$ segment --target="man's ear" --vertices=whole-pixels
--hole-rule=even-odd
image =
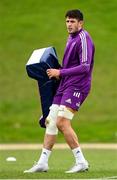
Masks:
[[[80,25],[83,26],[84,22],[83,21],[79,21]]]

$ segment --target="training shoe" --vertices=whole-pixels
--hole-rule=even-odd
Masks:
[[[24,173],[29,173],[42,172],[47,172],[49,168],[47,163],[45,164],[39,164],[35,163],[32,168],[28,169],[30,170],[25,170]]]
[[[74,165],[70,170],[64,172],[67,173],[76,173],[86,171],[88,170],[89,166],[87,161],[83,162],[79,162],[79,163]]]

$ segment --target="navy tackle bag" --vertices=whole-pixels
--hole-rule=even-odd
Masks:
[[[52,68],[59,69],[60,67],[60,63],[59,65],[58,60],[55,48],[53,47],[48,47],[46,48],[38,49],[34,50],[26,65],[26,70],[29,77],[34,79],[37,80],[38,84],[39,93],[41,102],[42,114],[42,115],[39,120],[39,123],[41,127],[45,128],[45,120],[49,112],[49,107],[51,106],[53,99],[53,98],[55,94],[59,84],[59,80],[58,80],[54,78],[49,79],[46,72],[47,69]]]

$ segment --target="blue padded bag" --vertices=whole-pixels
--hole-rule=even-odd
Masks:
[[[39,123],[41,127],[45,128],[45,120],[49,112],[49,107],[51,106],[53,99],[54,96],[59,85],[59,83],[60,81],[53,78],[49,79],[46,72],[47,69],[52,68],[58,69],[60,68],[60,64],[59,64],[55,48],[53,47],[47,47],[49,48],[45,48],[34,50],[26,65],[26,70],[29,77],[34,79],[37,80],[38,84],[39,93],[41,102],[42,114],[41,118],[39,119]]]

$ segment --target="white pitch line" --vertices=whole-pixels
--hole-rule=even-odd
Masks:
[[[99,178],[90,178],[86,179],[67,179],[69,180],[105,180],[107,179]],[[66,180],[66,179],[29,179],[31,180]],[[23,179],[25,178],[21,179],[14,179],[17,180],[30,180],[28,179]],[[12,180],[10,179],[3,179],[6,180]],[[0,180],[4,180],[2,179],[0,179]]]
[[[21,143],[23,144],[0,144],[0,150],[35,150],[42,149],[43,145],[41,144],[27,144]],[[85,149],[108,149],[117,150],[117,144],[115,143],[116,144],[112,143],[114,144],[106,143],[107,144],[101,143],[89,143],[89,144],[84,143],[80,145],[82,146],[81,147]],[[67,144],[61,143],[57,143],[59,144],[55,144],[54,149],[67,149],[69,148]]]
[[[31,180],[65,180],[67,179],[29,179]],[[68,179],[71,180],[103,180],[101,179]],[[30,180],[28,179],[23,179],[25,178],[21,179],[14,179],[17,180]],[[12,180],[10,179],[3,179],[6,180]],[[0,180],[4,180],[2,179],[0,179]]]
[[[110,177],[106,177],[104,178],[111,179],[117,179],[117,176],[114,176]]]

